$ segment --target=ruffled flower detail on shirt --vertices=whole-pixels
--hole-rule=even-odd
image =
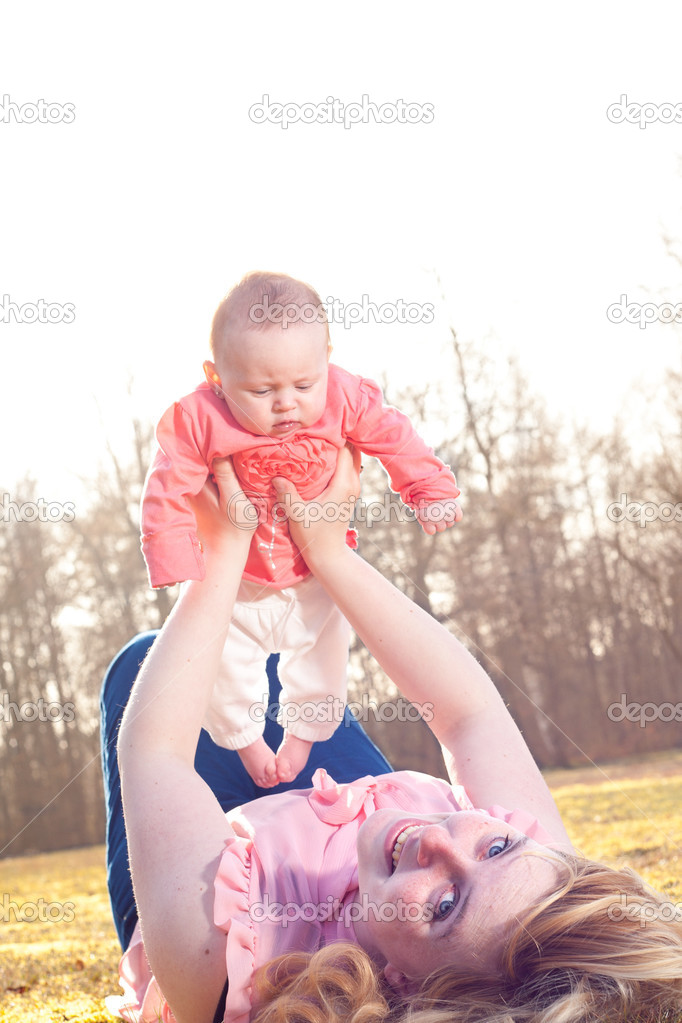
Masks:
[[[243,486],[260,492],[272,490],[271,480],[278,476],[288,479],[303,496],[309,487],[320,483],[317,493],[327,482],[323,477],[330,478],[336,465],[337,449],[324,439],[315,437],[301,437],[272,446],[236,453],[232,455],[235,470]]]

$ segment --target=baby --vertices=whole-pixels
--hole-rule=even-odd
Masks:
[[[204,577],[203,557],[190,501],[205,483],[215,460],[230,456],[245,493],[257,509],[259,524],[253,538],[205,726],[218,745],[237,750],[254,783],[265,788],[293,780],[305,766],[313,742],[330,738],[341,720],[347,687],[346,672],[350,634],[347,622],[311,574],[289,534],[285,515],[279,514],[272,480],[279,475],[292,481],[305,501],[323,492],[334,473],[338,451],[348,442],[381,460],[393,486],[429,534],[447,528],[461,518],[455,477],[415,432],[405,414],[384,405],[379,386],[329,363],[331,345],[324,305],[313,287],[285,275],[253,272],[236,285],[221,303],[213,319],[210,342],[213,361],[204,362],[205,382],[166,411],[157,428],[159,448],[146,480],[142,504],[142,546],[153,588]],[[274,755],[262,736],[268,694],[261,696],[266,657],[279,650],[281,691],[279,718],[285,729],[284,740]]]

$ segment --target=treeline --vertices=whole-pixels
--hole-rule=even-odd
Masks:
[[[569,765],[680,745],[682,740],[681,629],[682,501],[682,377],[671,370],[660,384],[645,450],[634,448],[621,429],[602,437],[553,418],[513,364],[500,365],[473,346],[464,346],[454,334],[439,371],[443,391],[386,395],[418,423],[442,423],[438,454],[456,468],[466,517],[459,526],[435,537],[426,536],[415,522],[378,520],[373,514],[358,522],[361,555],[462,638],[493,676],[542,766]],[[91,481],[92,502],[60,517],[45,505],[30,479],[3,493],[0,547],[0,856],[100,842],[104,834],[97,714],[98,692],[104,670],[119,647],[138,631],[161,625],[175,598],[175,591],[150,592],[139,548],[138,502],[153,443],[152,426],[132,421],[132,441],[126,459],[111,449],[97,478]],[[358,643],[352,656],[350,697],[370,732],[398,768],[408,766],[438,774],[442,767],[436,742],[395,700],[395,690]],[[382,470],[370,463],[363,474],[363,501],[389,507]]]
[[[438,447],[439,456],[457,468],[465,514],[462,524],[434,539],[423,535],[417,525],[360,527],[362,553],[418,603],[459,635],[494,678],[541,766],[567,766],[682,745],[682,373],[668,370],[654,397],[640,396],[635,446],[618,425],[610,436],[600,436],[552,417],[513,362],[501,365],[475,345],[464,346],[453,332],[451,342],[452,376],[444,381],[442,397],[406,395],[402,404],[455,423],[455,431]],[[405,766],[411,757],[397,733],[388,748],[395,762]],[[366,657],[362,668],[368,676],[377,671]],[[647,419],[645,448],[641,425]]]

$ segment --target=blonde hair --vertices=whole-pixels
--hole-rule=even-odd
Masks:
[[[245,330],[255,331],[268,329],[274,324],[285,326],[298,321],[306,323],[327,323],[327,338],[329,338],[326,310],[318,293],[311,285],[284,274],[258,271],[254,271],[245,275],[229,292],[220,303],[213,318],[210,336],[210,348],[214,358],[229,340],[230,333]]]
[[[673,1022],[682,1010],[682,923],[679,912],[668,913],[669,904],[629,868],[615,869],[574,855],[561,860],[562,885],[519,920],[508,933],[497,973],[473,976],[447,965],[428,976],[416,995],[398,1000],[360,947],[343,943],[328,945],[312,955],[296,954],[279,957],[257,974],[254,989],[258,1005],[255,1023],[447,1023],[614,1023],[665,1020]]]

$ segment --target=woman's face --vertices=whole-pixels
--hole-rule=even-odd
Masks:
[[[359,943],[371,954],[383,959],[406,978],[420,980],[441,965],[456,964],[475,973],[496,969],[508,925],[558,884],[557,864],[543,857],[523,854],[545,848],[502,821],[474,811],[408,817],[398,810],[378,810],[361,827],[358,834],[359,895],[354,926]]]

